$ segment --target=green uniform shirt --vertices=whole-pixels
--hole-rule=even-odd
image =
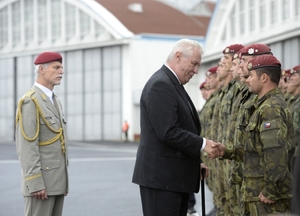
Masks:
[[[247,202],[252,201],[259,201],[258,195],[262,192],[265,197],[271,200],[287,199],[291,198],[292,182],[292,176],[288,168],[288,161],[287,144],[291,143],[291,138],[289,135],[288,131],[292,129],[292,119],[291,114],[285,102],[282,94],[280,90],[277,88],[272,90],[261,98],[256,100],[254,104],[255,111],[253,112],[245,129],[244,162],[244,176],[242,186],[243,201]]]

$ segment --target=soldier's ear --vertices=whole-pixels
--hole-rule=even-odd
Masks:
[[[264,83],[268,81],[269,80],[269,76],[265,73],[263,73],[260,77],[261,81]]]

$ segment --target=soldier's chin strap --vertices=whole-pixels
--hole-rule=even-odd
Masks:
[[[49,129],[55,133],[57,134],[52,138],[48,140],[44,141],[40,141],[37,143],[41,146],[44,146],[49,145],[55,142],[56,142],[59,138],[61,142],[62,152],[65,153],[65,141],[63,135],[63,130],[61,126],[58,130],[57,130],[52,127],[46,119],[40,107],[36,98],[31,95],[35,92],[34,90],[30,90],[20,101],[18,105],[18,110],[16,116],[16,125],[17,125],[19,121],[20,125],[20,129],[23,136],[26,140],[30,142],[34,141],[38,137],[40,129],[40,118],[41,116],[43,120]],[[37,127],[36,134],[31,138],[26,135],[24,130],[22,118],[22,105],[25,100],[26,97],[30,97],[33,101],[36,107],[36,119]]]

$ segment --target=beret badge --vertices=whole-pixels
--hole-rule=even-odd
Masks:
[[[228,47],[225,49],[225,53],[229,53],[230,49]]]
[[[249,63],[247,67],[249,70],[252,68],[252,63]]]
[[[249,48],[248,50],[248,54],[251,54],[249,55],[254,54],[254,48]]]

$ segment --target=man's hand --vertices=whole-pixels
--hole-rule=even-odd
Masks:
[[[34,198],[43,200],[48,199],[47,193],[45,189],[32,193],[31,194]]]
[[[203,179],[202,172],[201,173],[202,168],[205,168],[205,173],[204,178],[208,178],[209,176],[209,169],[208,171],[209,168],[203,163],[201,163],[200,166],[200,180],[202,180]]]
[[[211,140],[206,140],[206,145],[204,149],[204,150],[208,155],[208,157],[212,159],[212,158],[216,158],[224,155],[225,151],[225,146],[220,143],[217,143]]]
[[[272,200],[267,199],[269,198],[264,197],[264,196],[261,191],[258,197],[260,198],[260,201],[266,204],[272,204],[276,202]]]

